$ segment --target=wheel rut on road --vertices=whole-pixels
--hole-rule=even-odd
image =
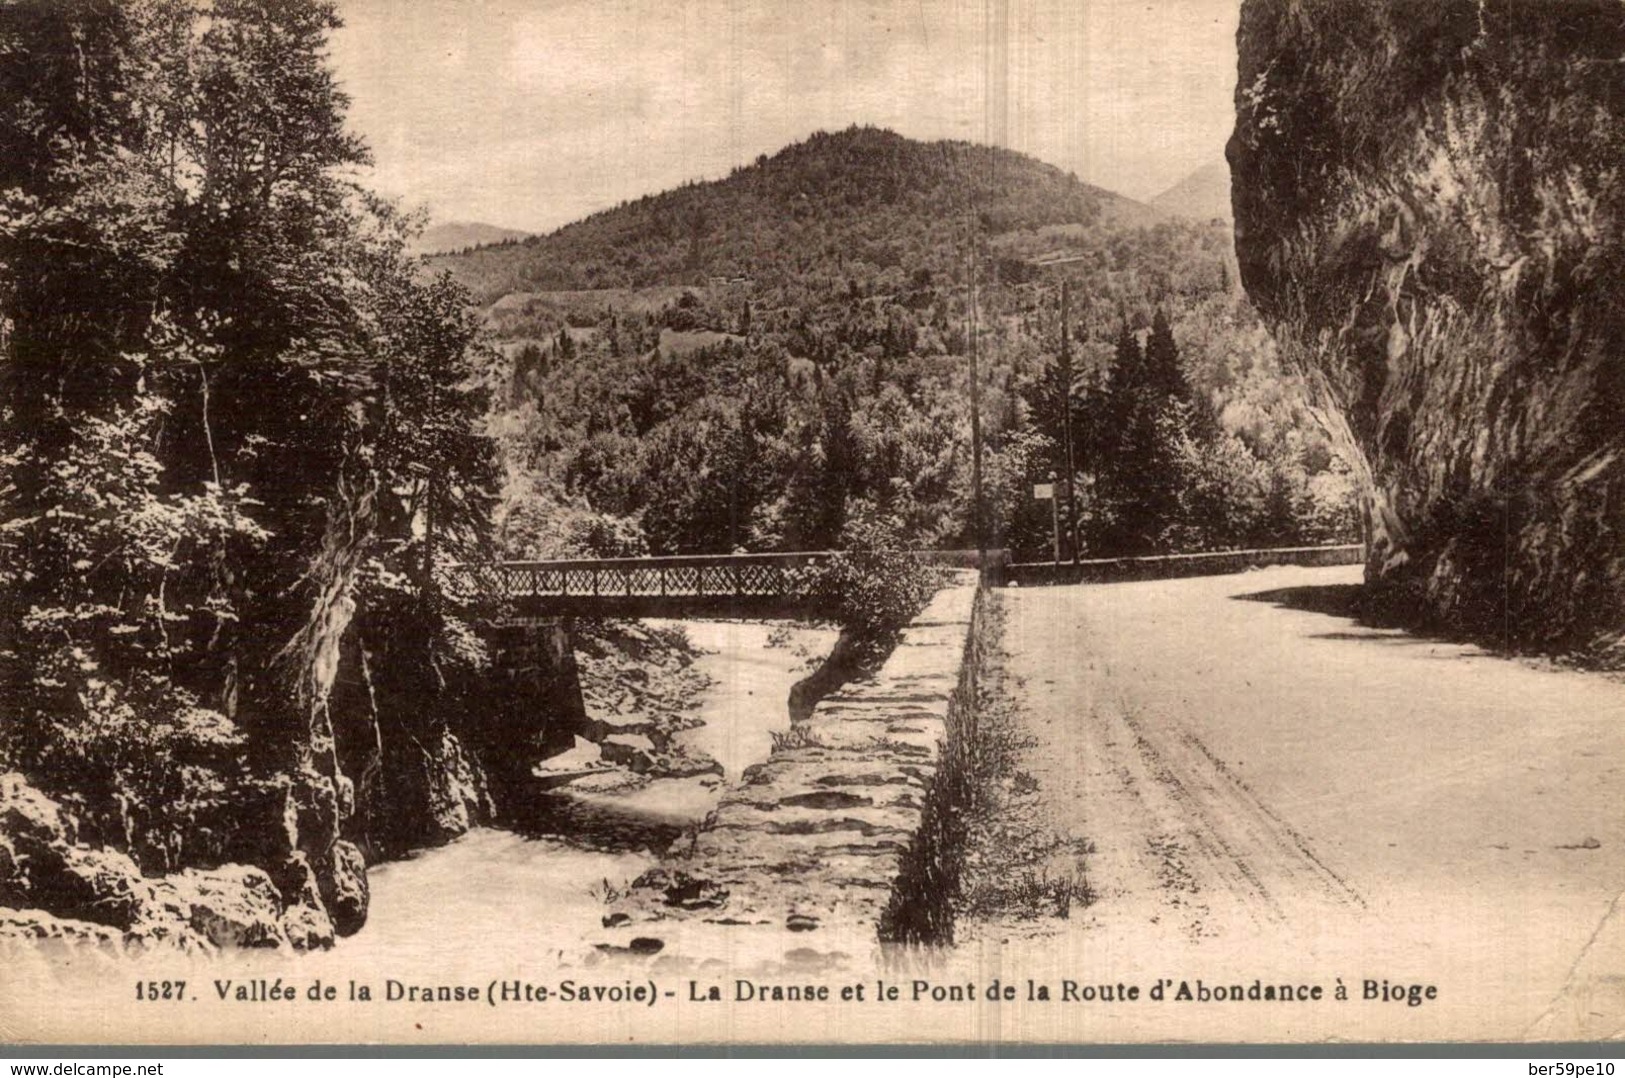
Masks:
[[[1009,663],[1017,720],[1026,735],[1023,766],[1039,784],[1040,816],[1059,839],[1089,852],[1084,866],[1097,900],[1087,911],[1073,913],[1093,929],[1149,924],[1194,941],[1220,936],[1229,928],[1310,929],[1331,911],[1360,911],[1365,901],[1313,848],[1311,842],[1268,805],[1194,733],[1176,705],[1143,690],[1156,664],[1118,670],[1090,654],[1090,627],[1079,617],[1026,623],[1021,596],[1011,605]]]

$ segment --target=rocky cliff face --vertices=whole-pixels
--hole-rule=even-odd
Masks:
[[[365,927],[369,897],[367,867],[456,837],[482,822],[526,826],[557,806],[540,804],[534,766],[582,737],[599,743],[608,788],[639,784],[648,776],[721,772],[716,761],[672,744],[672,734],[697,722],[690,713],[707,679],[693,667],[694,648],[683,633],[624,622],[582,622],[579,629],[558,619],[492,629],[493,663],[478,672],[411,662],[419,652],[372,622],[366,648],[357,638],[343,645],[326,712],[332,720],[337,836],[317,857],[299,847],[309,813],[286,775],[258,781],[230,770],[224,757],[188,756],[187,787],[172,805],[129,805],[113,819],[81,795],[0,767],[0,968],[16,940],[117,955],[177,947],[197,954],[237,948],[322,949]]]
[[[1246,0],[1240,24],[1236,132],[1229,146],[1237,247],[1244,285],[1273,328],[1285,356],[1310,377],[1324,419],[1367,473],[1368,582],[1428,624],[1516,648],[1583,651],[1614,666],[1625,656],[1625,278],[1625,77],[1625,4],[1592,0],[1361,0]]]
[[[220,948],[322,948],[332,945],[336,928],[327,911],[342,912],[341,904],[324,907],[315,875],[302,860],[303,879],[285,871],[282,886],[260,867],[227,863],[208,870],[187,869],[164,876],[145,876],[128,854],[83,843],[77,819],[17,773],[0,773],[0,954],[14,940],[49,942],[68,948],[87,947],[112,955],[177,948],[189,953],[211,953]]]

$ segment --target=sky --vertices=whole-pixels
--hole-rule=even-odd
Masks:
[[[692,180],[711,179],[818,131],[871,123],[919,139],[956,138],[1007,146],[1076,173],[1080,178],[1132,197],[1150,198],[1204,164],[1219,162],[1232,127],[1237,0],[338,0],[346,26],[334,36],[331,61],[352,103],[351,124],[373,147],[372,185],[441,221],[477,221],[541,232],[618,203]]]

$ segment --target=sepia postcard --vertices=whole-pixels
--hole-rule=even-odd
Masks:
[[[1625,7],[1573,0],[0,0],[0,1043],[27,1045],[861,1045],[1601,1043],[1625,1036],[1625,204]]]

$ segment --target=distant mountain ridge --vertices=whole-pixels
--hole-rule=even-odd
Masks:
[[[445,222],[429,226],[411,245],[414,253],[426,255],[458,252],[469,248],[525,238],[529,233],[480,222]]]
[[[962,142],[920,142],[877,127],[853,127],[834,134],[819,132],[716,181],[690,183],[605,210],[546,235],[431,259],[433,265],[449,269],[486,304],[512,293],[702,285],[709,282],[843,277],[847,265],[862,263],[882,271],[906,267],[906,273],[955,274],[962,272],[967,239],[973,232],[987,243],[990,257],[1019,261],[1097,250],[1111,233],[1156,222],[1161,214],[1143,204],[1083,182],[1074,175],[1014,151]]]
[[[1186,217],[1194,220],[1231,219],[1231,180],[1228,166],[1222,162],[1215,162],[1199,168],[1166,190],[1148,201],[1150,206],[1169,215]]]

